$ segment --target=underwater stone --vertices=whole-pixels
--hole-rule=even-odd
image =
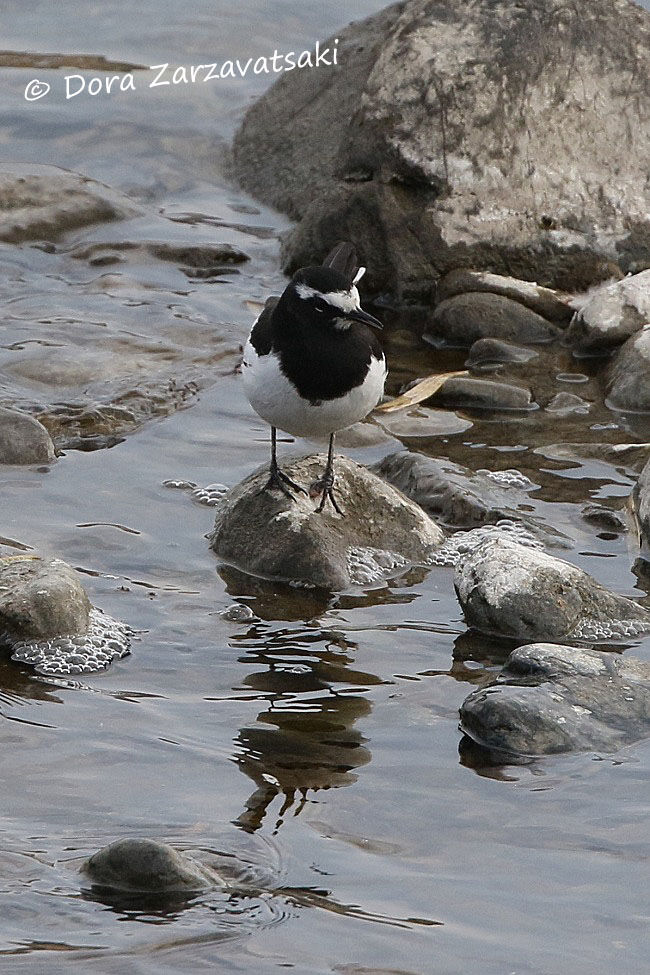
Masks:
[[[511,655],[494,684],[471,692],[460,708],[461,729],[481,745],[507,753],[531,756],[581,750],[615,751],[624,745],[650,735],[650,663],[615,654],[546,643],[538,643],[517,648]]]
[[[81,868],[94,884],[120,890],[147,893],[189,893],[224,884],[217,873],[164,843],[148,839],[121,839],[103,848],[88,859]]]
[[[503,634],[521,639],[548,640],[608,641],[637,636],[650,631],[650,612],[631,600],[609,591],[583,570],[544,552],[501,539],[487,541],[458,562],[454,583],[468,625],[485,632]]]
[[[344,514],[339,516],[328,504],[322,514],[316,511],[319,500],[299,494],[292,500],[275,491],[264,490],[268,475],[268,467],[261,468],[231,490],[217,507],[214,531],[210,535],[212,549],[224,561],[252,575],[336,590],[375,580],[381,568],[384,576],[403,564],[425,562],[443,540],[443,533],[418,506],[367,469],[343,456],[335,460],[335,492]],[[322,475],[327,460],[324,454],[282,460],[282,469],[294,480],[306,488]]]

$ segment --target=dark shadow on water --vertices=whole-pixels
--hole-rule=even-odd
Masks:
[[[523,766],[530,767],[535,764],[535,759],[525,756],[519,756],[495,749],[491,749],[481,745],[463,733],[458,747],[460,763],[463,766],[476,772],[479,776],[505,782],[516,782],[519,777],[514,770]]]

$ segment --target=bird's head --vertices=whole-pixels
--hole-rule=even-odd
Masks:
[[[361,268],[351,280],[335,268],[323,266],[305,267],[297,271],[282,297],[288,308],[296,319],[303,322],[340,331],[346,331],[355,321],[381,329],[382,325],[378,320],[361,309],[359,293],[356,286],[365,269]]]

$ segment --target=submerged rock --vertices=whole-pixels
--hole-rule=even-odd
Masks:
[[[493,338],[481,338],[472,344],[465,365],[475,371],[481,371],[491,369],[503,364],[524,363],[536,357],[538,353],[531,349]]]
[[[460,408],[486,410],[528,410],[534,407],[530,390],[519,386],[486,380],[462,377],[452,377],[446,381],[439,391],[435,393],[430,402],[435,405],[443,405]]]
[[[575,351],[582,354],[602,354],[608,352],[628,339],[650,321],[650,269],[615,282],[597,290],[578,311],[567,333],[567,341],[571,343]]]
[[[650,72],[647,12],[628,0],[594,0],[578,8],[559,0],[510,2],[413,0],[394,5],[338,33],[338,67],[285,74],[248,112],[234,142],[234,167],[246,189],[300,222],[285,245],[290,269],[316,262],[341,238],[352,239],[368,268],[368,287],[403,297],[429,295],[432,282],[454,267],[473,265],[574,291],[602,278],[617,246],[627,266],[648,258],[647,202],[644,192],[649,151],[647,127],[628,123],[639,118],[646,91],[630,85],[630,78],[646,78]]]
[[[84,862],[81,869],[90,879],[94,885],[125,891],[158,894],[173,894],[197,892],[218,885],[223,887],[224,881],[215,871],[193,860],[186,854],[178,851],[166,844],[151,839],[122,839],[104,847]]]
[[[457,295],[473,292],[486,292],[503,296],[518,302],[550,321],[568,324],[573,315],[573,309],[569,303],[568,297],[564,297],[554,290],[539,286],[536,282],[522,281],[514,278],[483,271],[474,271],[463,267],[448,272],[437,285],[437,300],[441,301]]]
[[[650,412],[650,323],[627,340],[616,356],[610,371],[608,404],[618,409],[639,412]]]
[[[508,753],[532,756],[579,750],[615,751],[626,744],[650,736],[650,663],[621,656],[548,643],[538,643],[518,648],[512,653],[494,684],[471,693],[460,708],[461,729],[479,744]]]
[[[129,653],[132,631],[128,626],[92,607],[75,571],[61,560],[44,560],[34,556],[11,556],[0,559],[0,643],[9,646],[14,661],[31,664],[38,673],[61,676],[91,673],[104,668],[112,661]]]
[[[635,509],[639,524],[641,545],[641,556],[650,564],[650,460],[648,460],[638,480],[634,493],[635,505]]]
[[[25,413],[0,407],[0,464],[39,464],[52,462],[55,455],[53,442],[46,428],[35,418]]]
[[[292,501],[277,491],[263,490],[269,474],[267,466],[258,470],[229,492],[217,508],[215,526],[211,536],[211,547],[221,559],[250,574],[299,584],[338,590],[357,584],[370,584],[413,562],[424,562],[443,540],[443,533],[419,507],[367,469],[343,456],[336,458],[335,492],[344,514],[339,516],[328,504],[322,514],[315,511],[318,501],[299,493]],[[306,489],[322,475],[326,461],[325,455],[312,455],[283,461],[282,470]]]
[[[108,187],[89,178],[54,166],[32,164],[0,163],[0,240],[13,243],[57,237],[68,230],[132,215],[139,209],[128,200]]]
[[[470,552],[457,566],[454,584],[468,625],[489,633],[497,633],[528,640],[546,640],[611,641],[650,632],[650,612],[628,598],[610,592],[587,573],[575,566],[542,552],[507,541],[499,539],[489,541]]]
[[[591,407],[591,403],[575,394],[565,391],[561,391],[555,395],[545,408],[549,412],[562,416],[577,414],[587,414]]]
[[[556,443],[533,449],[534,453],[558,461],[566,460],[580,462],[590,459],[635,471],[639,473],[650,457],[650,443],[624,443],[618,444],[596,443]]]
[[[550,342],[560,334],[556,327],[531,310],[506,297],[494,294],[475,292],[446,299],[436,306],[425,334],[432,340],[441,339],[454,346],[470,346],[481,338],[495,338],[513,342],[536,344]]]

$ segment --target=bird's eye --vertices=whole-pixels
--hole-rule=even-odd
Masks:
[[[324,299],[320,298],[316,298],[314,302],[314,306],[316,311],[323,313],[328,309],[328,303]]]

